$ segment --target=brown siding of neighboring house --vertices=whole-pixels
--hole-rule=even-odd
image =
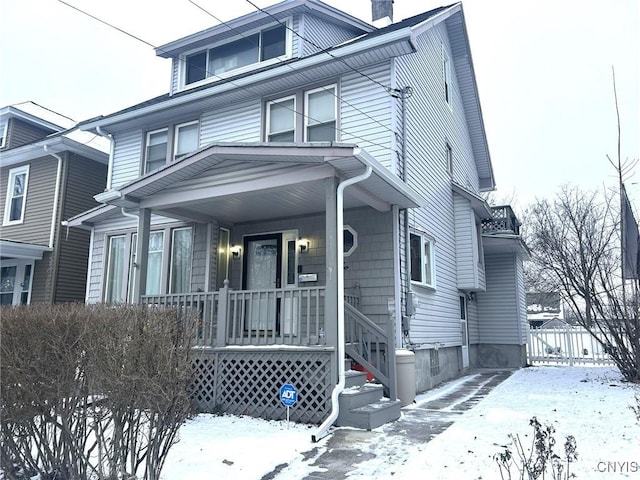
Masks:
[[[27,195],[23,223],[19,224],[2,226],[2,238],[8,240],[31,243],[39,245],[48,245],[50,238],[50,230],[58,162],[54,157],[46,156],[17,165],[0,168],[0,214],[4,221],[4,213],[8,183],[9,171],[13,168],[29,164],[29,170],[27,188]]]
[[[44,138],[55,131],[42,128],[15,118],[10,118],[7,127],[7,141],[5,146],[7,149],[11,148],[15,148]]]
[[[68,229],[57,223],[60,230],[56,232],[57,244],[57,275],[55,281],[55,292],[53,302],[58,303],[76,301],[83,301],[85,296],[90,233],[79,229]],[[107,166],[70,153],[67,159],[64,175],[64,188],[61,194],[62,212],[60,219],[62,221],[98,205],[93,196],[103,191],[106,183]]]

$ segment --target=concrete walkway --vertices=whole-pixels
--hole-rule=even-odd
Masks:
[[[379,455],[389,455],[389,461],[403,461],[402,452],[388,452],[389,437],[402,437],[402,443],[415,447],[428,442],[455,422],[456,418],[477,404],[496,386],[508,378],[512,372],[508,370],[474,370],[435,389],[418,396],[417,401],[403,408],[401,419],[370,431],[347,428],[335,428],[330,436],[308,452],[304,452],[302,462],[306,464],[308,475],[299,478],[306,480],[347,480],[349,472],[354,472]],[[261,480],[292,478],[287,472],[290,466],[284,463],[275,469]],[[295,470],[300,471],[299,464]]]

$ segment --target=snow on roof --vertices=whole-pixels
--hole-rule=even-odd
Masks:
[[[51,128],[59,130],[65,130],[73,127],[77,123],[72,119],[31,101],[20,102],[0,109],[0,116],[12,116],[21,117],[32,122],[45,125]]]

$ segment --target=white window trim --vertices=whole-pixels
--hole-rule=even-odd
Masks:
[[[308,129],[310,116],[309,115],[309,95],[321,91],[332,91],[334,108],[334,118],[333,122],[335,123],[334,127],[336,131],[334,139],[338,140],[338,105],[337,100],[338,98],[337,87],[336,83],[305,91],[304,94],[304,129],[303,133],[305,142],[308,142]]]
[[[417,231],[412,231],[411,235],[419,236],[420,240],[421,250],[420,254],[421,256],[420,260],[422,281],[418,281],[411,279],[411,284],[419,285],[433,289],[436,289],[436,277],[435,254],[435,241],[433,237]],[[429,276],[431,279],[430,283],[426,282],[427,274],[425,258],[425,243],[428,242],[429,247],[430,269]]]
[[[271,105],[281,103],[293,99],[294,103],[292,114],[294,118],[293,130],[294,136],[294,140],[295,142],[297,131],[297,118],[296,120],[297,112],[297,97],[295,94],[268,101],[266,107],[266,118],[265,137],[265,141],[269,143],[269,137],[273,134],[284,133],[282,132],[270,132],[271,113],[270,109]]]
[[[443,79],[443,96],[445,101],[449,106],[449,108],[452,108],[452,83],[451,62],[448,54],[443,43],[442,45],[442,57]]]
[[[8,121],[3,121],[5,122],[0,123],[0,148],[1,148],[5,147],[8,129]]]
[[[260,67],[270,66],[291,58],[293,50],[292,17],[279,21],[285,25],[285,54],[281,56],[247,65],[218,74],[209,73],[209,51],[213,49],[233,42],[242,38],[250,36],[279,26],[278,24],[274,24],[253,29],[236,36],[202,47],[190,50],[180,55],[178,59],[180,63],[178,78],[178,86],[179,90],[185,90],[204,85],[230,77],[248,72]],[[196,82],[186,84],[187,64],[187,57],[203,51],[206,51],[206,65],[207,77]],[[257,48],[261,48],[260,44]]]
[[[200,145],[200,129],[199,120],[194,121],[187,122],[183,123],[174,125],[173,144],[173,148],[172,161],[175,161],[178,155],[179,137],[178,133],[179,129],[193,125],[198,125],[197,138],[197,142],[196,151]]]
[[[19,167],[14,168],[9,171],[5,204],[5,208],[3,222],[4,226],[21,224],[24,222],[26,205],[27,193],[29,181],[29,175],[30,165],[24,165]],[[11,208],[11,201],[13,197],[13,192],[15,185],[15,178],[20,174],[25,174],[24,191],[22,197],[22,202],[21,215],[20,219],[14,220],[10,220]]]
[[[110,265],[112,260],[110,254],[110,243],[112,238],[122,237],[125,238],[125,258],[124,265],[125,271],[121,273],[125,277],[120,298],[127,299],[126,301],[131,301],[130,297],[134,283],[134,278],[131,277],[131,268],[132,262],[138,262],[133,256],[135,247],[134,240],[137,234],[136,230],[128,230],[126,231],[117,231],[105,233],[105,237],[104,244],[106,247],[102,285],[102,292],[101,297],[103,301],[107,301],[107,284]],[[150,233],[163,232],[163,242],[162,267],[160,293],[156,295],[167,295],[171,290],[170,279],[172,264],[172,244],[174,231],[190,229],[192,237],[192,264],[193,262],[193,243],[195,240],[195,229],[193,225],[177,224],[179,225],[158,225],[151,228]]]

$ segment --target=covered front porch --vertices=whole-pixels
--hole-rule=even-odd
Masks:
[[[349,356],[376,376],[391,396],[395,397],[394,358],[397,323],[387,314],[379,314],[379,301],[401,305],[393,282],[394,264],[399,263],[400,249],[392,240],[399,210],[425,204],[423,200],[370,155],[353,145],[329,143],[325,144],[222,144],[206,147],[140,179],[95,197],[106,204],[103,208],[72,220],[75,224],[100,222],[102,215],[136,215],[135,262],[132,266],[129,299],[143,304],[173,307],[192,313],[197,322],[194,344],[194,365],[199,372],[197,390],[203,393],[201,404],[209,409],[223,404],[228,412],[237,404],[259,416],[273,416],[278,403],[272,392],[285,381],[303,382],[302,390],[314,406],[299,419],[317,422],[325,413],[344,356]],[[194,225],[194,249],[191,263],[189,288],[183,293],[148,293],[150,234],[154,229],[153,216]],[[380,248],[387,263],[373,267],[391,278],[384,290],[369,287],[362,264],[344,257],[354,248],[360,233],[360,251],[372,259]],[[352,222],[363,221],[355,238],[345,226],[345,211]],[[245,401],[249,391],[265,392],[249,406]],[[373,230],[386,239],[384,243],[366,239]],[[233,385],[243,394],[230,397],[227,390]],[[351,281],[345,286],[344,277],[346,267]]]

